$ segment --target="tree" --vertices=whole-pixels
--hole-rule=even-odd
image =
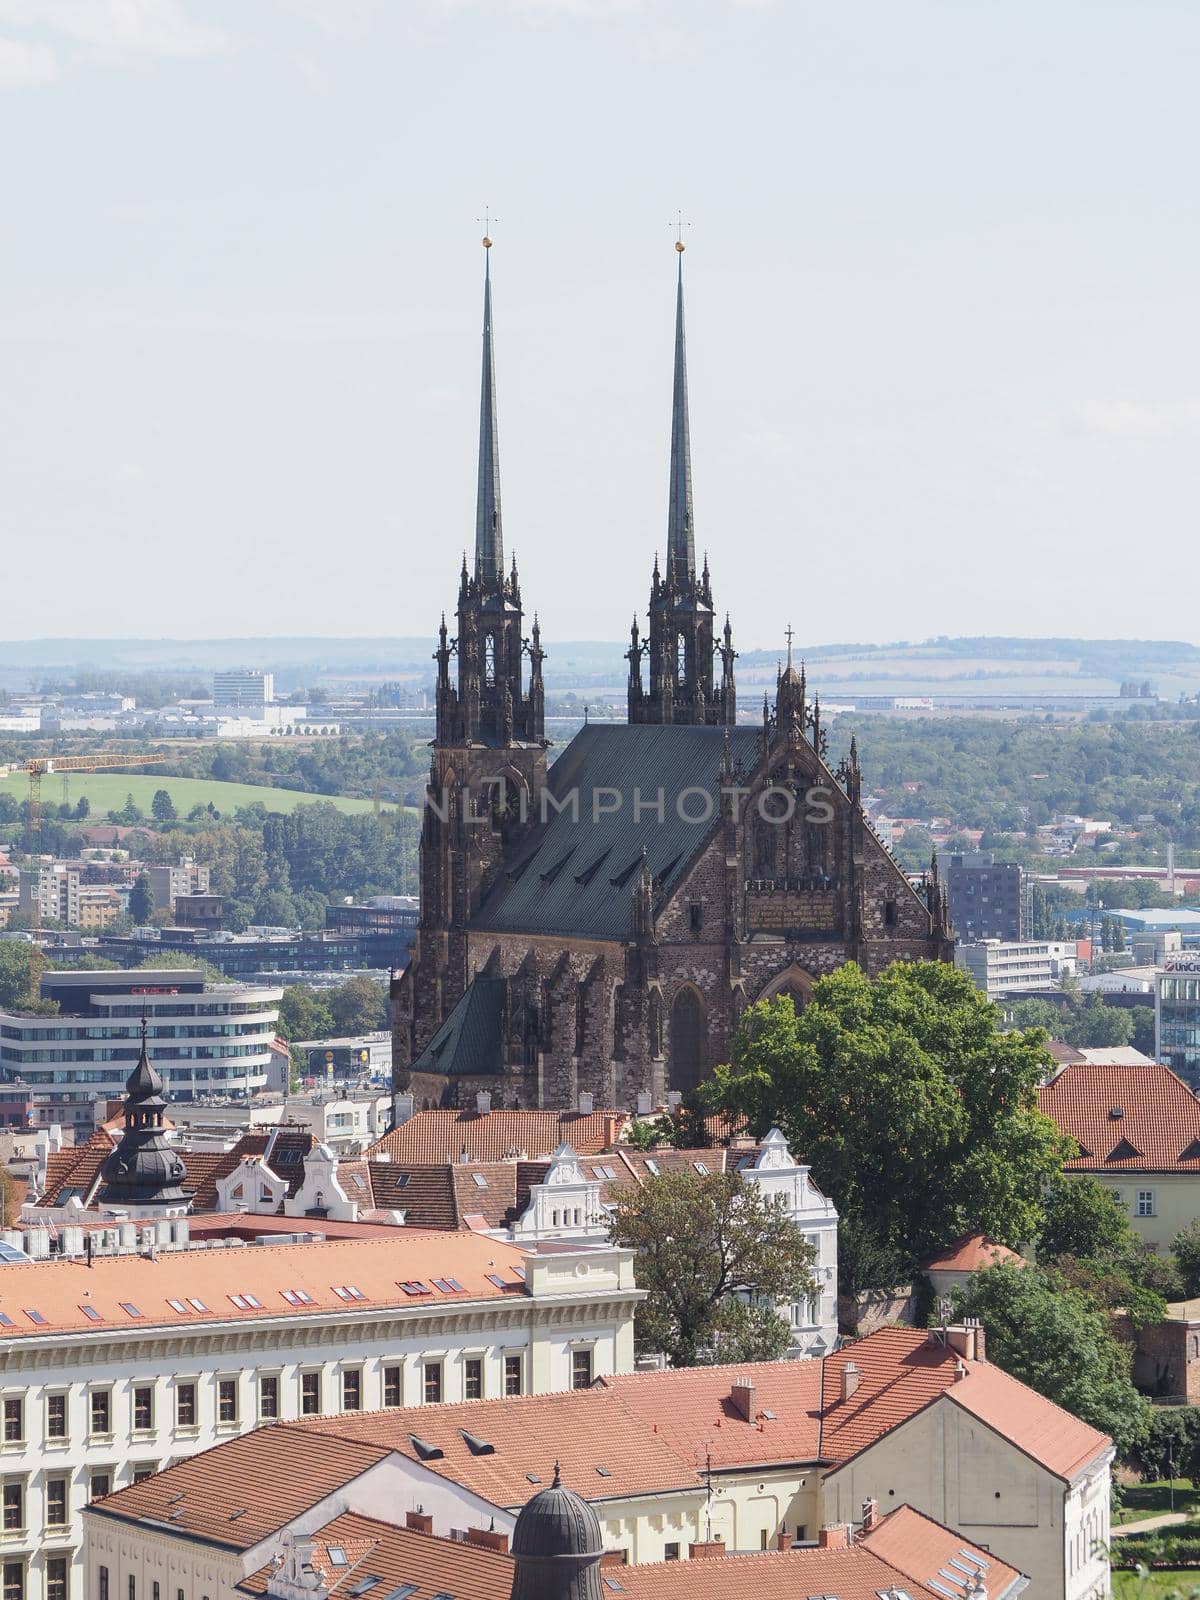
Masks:
[[[1057,1272],[1003,1263],[975,1274],[957,1298],[957,1311],[980,1318],[986,1327],[989,1359],[1068,1411],[1112,1436],[1120,1454],[1127,1454],[1146,1435],[1151,1408],[1130,1382],[1130,1353],[1114,1338],[1108,1316],[1081,1290],[1070,1286]]]
[[[129,897],[129,912],[136,925],[148,925],[155,908],[155,901],[151,881],[148,873],[144,871],[136,878]]]
[[[1036,1106],[1036,1090],[1050,1064],[1039,1032],[1000,1032],[997,1011],[974,987],[968,975],[945,963],[896,963],[873,981],[851,963],[819,981],[799,1016],[788,998],[754,1005],[743,1015],[734,1043],[732,1064],[719,1068],[705,1090],[710,1107],[743,1115],[759,1137],[776,1123],[810,1164],[815,1180],[836,1205],[845,1225],[840,1267],[848,1292],[880,1286],[867,1271],[867,1260],[916,1263],[929,1252],[968,1232],[981,1231],[1015,1247],[1038,1232],[1042,1221],[1041,1191],[1072,1147]]]
[[[7,1010],[26,1007],[31,1001],[31,956],[34,946],[23,940],[0,940],[0,1008]]]
[[[779,1198],[767,1199],[756,1185],[747,1184],[736,1174],[701,1174],[687,1171],[664,1173],[619,1198],[611,1228],[613,1242],[637,1250],[637,1283],[650,1292],[636,1313],[636,1334],[641,1349],[665,1352],[674,1367],[779,1358],[787,1347],[789,1328],[773,1307],[778,1301],[800,1299],[816,1290],[811,1269],[815,1256]],[[738,1303],[738,1291],[751,1291],[752,1303]]]
[[[1064,1031],[1064,1039],[1077,1048],[1103,1048],[1129,1044],[1133,1034],[1133,1021],[1127,1009],[1107,1005],[1098,995],[1091,995]]]
[[[334,1031],[333,1019],[326,997],[319,992],[302,985],[293,985],[284,989],[279,1010],[278,1033],[285,1041],[318,1039],[331,1036]]]
[[[161,824],[168,825],[175,823],[179,817],[170,793],[166,789],[160,788],[155,791],[152,801],[151,811],[153,818]]]
[[[1137,1242],[1120,1197],[1088,1175],[1071,1176],[1060,1175],[1048,1186],[1043,1200],[1044,1218],[1037,1240],[1038,1259],[1055,1259],[1064,1255],[1097,1259],[1117,1255]]]
[[[329,992],[328,1002],[335,1032],[343,1036],[378,1031],[387,1027],[389,1019],[389,1006],[387,985],[363,976],[355,976]]]
[[[1189,1298],[1200,1294],[1200,1218],[1195,1218],[1176,1234],[1172,1242],[1172,1250],[1183,1282],[1185,1295]]]
[[[89,798],[85,795],[80,795],[76,803],[74,809],[74,819],[80,821],[85,821],[90,814],[91,807]]]
[[[20,1214],[21,1200],[13,1176],[6,1167],[0,1165],[0,1226],[7,1228],[14,1226]]]

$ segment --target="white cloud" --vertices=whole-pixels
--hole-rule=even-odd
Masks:
[[[218,53],[228,47],[228,37],[219,30],[194,21],[177,0],[0,0],[0,22],[23,28],[49,31],[98,55],[121,58],[138,57],[194,57]]]
[[[1080,418],[1085,431],[1109,436],[1136,439],[1161,438],[1200,430],[1200,400],[1153,402],[1118,400],[1089,402],[1082,407]]]
[[[50,49],[41,45],[32,45],[0,37],[0,89],[35,87],[50,83],[58,77],[57,63]]]

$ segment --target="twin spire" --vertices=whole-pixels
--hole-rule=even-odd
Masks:
[[[695,551],[693,521],[693,508],[682,267],[684,244],[677,241],[678,265],[671,441],[667,555],[667,577],[680,590],[695,577]]]

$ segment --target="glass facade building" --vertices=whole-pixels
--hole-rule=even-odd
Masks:
[[[1163,971],[1156,975],[1156,1056],[1159,1061],[1169,1067],[1195,1090],[1200,1089],[1200,955],[1187,955],[1168,960]]]

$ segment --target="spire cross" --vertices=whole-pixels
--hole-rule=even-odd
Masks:
[[[790,622],[785,631],[785,635],[787,643],[787,662],[789,670],[792,666],[792,643],[794,635]]]
[[[676,233],[676,249],[681,255],[686,248],[683,238],[683,231],[685,227],[690,227],[690,222],[685,222],[682,216],[682,211],[678,210],[677,217],[673,225]]]
[[[490,250],[492,243],[491,236],[491,224],[493,220],[487,207],[485,205],[485,211],[482,218],[477,217],[477,222],[483,222],[485,231],[482,242],[485,250]]]

